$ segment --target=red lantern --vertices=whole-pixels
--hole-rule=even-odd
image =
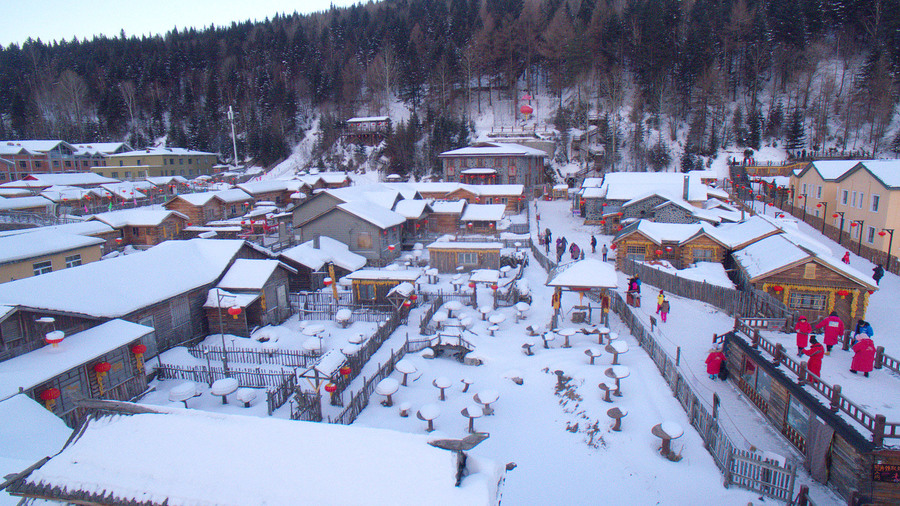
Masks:
[[[767,204],[768,206],[773,207],[774,205],[775,204],[771,202]]]
[[[187,225],[188,227],[192,226],[192,222],[188,222]]]
[[[600,224],[603,225],[607,224],[606,223],[606,220],[600,220]]]
[[[56,330],[49,332],[45,335],[45,340],[49,345],[50,343],[53,347],[57,347],[60,342],[62,342],[65,336],[64,332]]]
[[[859,224],[855,222],[851,222],[850,225],[851,227],[855,227]]]
[[[527,104],[523,104],[520,109],[521,113],[527,116],[533,113],[533,108]]]
[[[617,231],[621,231],[623,228],[624,227],[620,225],[617,227]]]
[[[835,293],[839,296],[843,298],[850,294],[850,292],[846,290],[842,289],[841,290],[837,290]]]
[[[474,289],[476,287],[476,283],[474,282],[470,282],[468,285],[469,287]]]
[[[473,224],[474,223],[471,222],[467,223],[467,226],[471,228],[472,226],[473,228]]]
[[[782,292],[784,288],[780,285],[776,285],[772,287],[772,288],[774,292],[778,293]]]
[[[656,255],[659,256],[663,254],[663,250],[659,249],[658,249],[656,250],[655,251]]]
[[[48,388],[48,389],[41,391],[39,395],[40,400],[44,401],[46,409],[47,409],[52,411],[56,401],[60,397],[61,393],[60,390],[56,388]]]
[[[333,383],[328,383],[326,384],[324,388],[325,388],[326,392],[331,393],[329,394],[336,392],[337,388],[337,386]]]
[[[325,277],[323,280],[323,284],[327,287],[331,285],[333,281],[332,278],[328,277]]]
[[[617,244],[616,243],[612,243],[610,246],[611,249],[614,250],[617,248]]]
[[[339,371],[342,376],[347,377],[351,374],[352,370],[351,371],[351,367],[345,365],[345,366],[340,367]]]
[[[234,318],[232,319],[237,319],[239,314],[240,315],[242,311],[240,307],[234,306],[233,306],[227,309],[228,314],[232,316]]]
[[[116,243],[119,244],[123,241],[122,237],[116,237],[115,240]]]
[[[402,307],[407,307],[407,308],[411,306],[411,302],[409,300],[405,300],[402,305],[404,306]]]
[[[111,368],[111,364],[107,362],[100,362],[95,364],[93,369],[96,375],[96,379],[98,384],[99,390],[101,395],[104,394],[104,389],[103,380]]]
[[[805,197],[802,195],[797,196],[798,199],[802,199]]]
[[[490,286],[491,289],[495,291],[498,289],[498,285],[495,283]]]
[[[671,252],[673,248],[671,246],[667,246],[666,248],[665,246],[665,250],[668,252]]]
[[[874,294],[874,290],[869,290],[868,293],[870,295]]]
[[[820,204],[819,202],[816,206],[817,208],[821,208],[822,206],[821,202]]]
[[[887,235],[887,232],[886,232],[882,230],[883,231],[878,232],[878,235],[883,237],[883,236]]]
[[[409,298],[412,301],[416,301],[417,299],[417,295],[415,294],[411,294]]]
[[[246,221],[245,220],[241,220],[241,225],[245,225],[246,223]]]
[[[395,247],[394,245],[389,245],[388,248],[389,251],[394,251]]]
[[[142,358],[147,349],[146,345],[140,344],[135,344],[131,349],[131,351],[135,356],[137,363],[138,369],[142,371],[143,369],[143,362]]]
[[[783,218],[786,216],[782,213],[778,215],[779,218]]]

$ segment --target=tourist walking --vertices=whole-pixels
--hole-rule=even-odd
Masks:
[[[591,235],[590,243],[592,251],[592,255],[596,253],[596,249],[597,241],[595,237],[596,236]]]
[[[719,376],[723,362],[725,362],[726,358],[723,352],[717,348],[713,348],[709,350],[709,354],[705,361],[707,368],[707,373],[712,380],[714,380]]]
[[[812,331],[812,327],[805,316],[800,316],[796,325],[795,324],[796,338],[796,342],[798,349],[798,356],[802,356],[806,347],[808,346],[809,339],[809,335]]]
[[[608,249],[605,243],[602,247],[602,259],[605,263],[607,261],[608,253]]]
[[[577,245],[577,244],[573,242],[570,246],[569,250],[570,254],[572,260],[578,260],[580,253],[580,249]]]
[[[661,309],[662,304],[665,299],[664,292],[661,288],[657,297],[657,306],[656,313],[659,314]]]
[[[822,345],[817,340],[816,336],[811,336],[809,349],[805,350],[804,353],[809,357],[807,367],[808,371],[818,377],[820,376],[823,356],[826,352]],[[809,378],[809,383],[815,383],[818,381],[814,378]]]
[[[860,335],[867,336],[870,338],[874,336],[874,331],[870,324],[866,321],[859,319],[856,325],[856,327],[851,345],[855,345],[860,337]]]
[[[551,229],[547,228],[545,230],[545,237],[548,244],[549,244],[552,239],[552,235],[550,230]]]
[[[836,311],[832,311],[829,316],[820,321],[814,328],[820,329],[824,328],[824,342],[826,349],[825,355],[829,355],[833,346],[837,344],[839,340],[844,334],[844,325],[842,321],[838,316]]]
[[[876,354],[876,348],[872,339],[869,335],[862,334],[862,338],[852,347],[854,354],[851,364],[850,372],[856,374],[863,371],[865,377],[869,377],[869,372],[873,371]]]
[[[873,278],[876,282],[876,285],[880,285],[880,280],[884,275],[885,270],[884,270],[883,266],[879,262],[873,270]]]
[[[848,250],[843,256],[841,260],[842,260],[842,262],[848,265],[850,264],[850,253]]]
[[[669,300],[664,298],[661,304],[660,309],[660,314],[662,322],[666,322],[667,320],[667,315],[669,311],[670,307]]]

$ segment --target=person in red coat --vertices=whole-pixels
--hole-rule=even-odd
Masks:
[[[720,372],[722,364],[726,359],[725,355],[719,349],[715,348],[710,350],[710,352],[705,362],[707,365],[707,373],[711,379],[715,380],[718,376]]]
[[[808,349],[803,352],[810,357],[808,361],[807,368],[809,372],[819,377],[821,373],[822,360],[825,353],[825,348],[820,344],[815,336],[811,336],[809,349]],[[816,379],[810,377],[809,382],[812,383],[817,383]]]
[[[837,315],[837,311],[832,311],[829,316],[820,321],[814,328],[821,329],[824,327],[824,343],[827,349],[825,354],[829,355],[832,348],[844,334],[844,325],[842,321]]]
[[[864,334],[860,334],[863,336],[853,347],[854,354],[849,372],[855,373],[862,371],[867,378],[873,369],[876,352],[876,348],[872,339]]]
[[[798,356],[802,356],[805,348],[808,344],[809,335],[812,331],[812,327],[805,316],[800,316],[795,328],[796,334],[796,342],[798,349]]]

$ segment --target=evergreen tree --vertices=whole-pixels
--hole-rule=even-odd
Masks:
[[[785,138],[785,148],[790,156],[798,156],[797,152],[805,147],[806,136],[803,123],[803,117],[798,107],[796,108],[791,113]]]
[[[760,111],[748,111],[747,117],[748,119],[748,136],[746,145],[751,148],[757,150],[759,149],[761,140],[761,122],[762,120]]]

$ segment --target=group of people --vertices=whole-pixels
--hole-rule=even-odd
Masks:
[[[832,349],[843,335],[845,330],[843,323],[834,310],[828,317],[824,318],[813,327],[806,317],[801,316],[795,326],[798,356],[809,356],[807,370],[819,378],[821,374],[822,361],[824,356],[830,355]],[[852,342],[852,348],[854,355],[851,363],[850,372],[856,374],[862,371],[867,378],[874,367],[876,348],[873,341],[874,331],[869,323],[860,319],[857,323]],[[824,347],[812,333],[813,328],[823,330]]]
[[[570,243],[565,237],[561,236],[556,239],[556,246],[557,262],[561,262],[563,255],[568,251],[572,260],[584,259],[584,252],[576,243]],[[545,245],[545,251],[549,256],[550,245],[552,241],[552,234],[550,229],[547,227],[543,233],[539,233],[538,238],[539,243]],[[596,254],[598,242],[594,235],[591,235],[590,240],[591,253]],[[601,250],[603,262],[607,261],[609,249],[604,243]]]
[[[883,265],[879,263],[873,269],[873,278],[876,282],[876,285],[880,285],[880,281],[883,277],[885,272]],[[850,264],[850,252],[846,251],[841,260],[844,263],[848,265]]]

